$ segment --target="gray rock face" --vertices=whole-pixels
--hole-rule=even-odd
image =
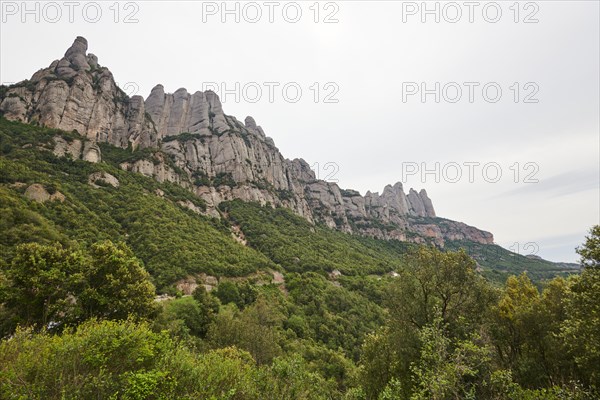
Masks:
[[[425,189],[423,189],[419,192],[419,196],[424,206],[425,214],[426,216],[431,217],[436,217],[436,215],[431,199],[429,198]]]
[[[409,204],[409,209],[412,215],[422,217],[426,217],[425,207],[421,198],[415,190],[411,188],[407,197]]]
[[[377,219],[387,223],[392,223],[404,226],[408,217],[435,217],[433,206],[427,197],[430,207],[426,210],[424,205],[424,201],[419,194],[414,189],[410,189],[408,196],[404,192],[403,185],[399,182],[394,185],[389,185],[385,187],[382,194],[367,192],[365,199],[366,209],[369,217]]]
[[[163,85],[157,85],[152,90],[150,95],[145,102],[145,108],[154,122],[157,130],[158,138],[173,136],[183,133],[191,133],[209,136],[214,133],[221,134],[233,128],[228,122],[223,112],[219,97],[213,92],[195,92],[192,96],[185,88],[180,88],[172,94],[165,94]]]
[[[39,203],[43,203],[49,201],[56,201],[65,202],[65,196],[61,193],[57,191],[51,194],[47,191],[45,187],[40,184],[35,183],[29,186],[26,190],[24,194],[27,198],[31,200]]]
[[[300,183],[308,183],[316,180],[315,172],[311,170],[309,164],[305,160],[301,159],[295,159],[291,161],[286,160],[291,173],[298,181]]]
[[[184,178],[174,171],[172,167],[168,165],[162,153],[158,152],[153,155],[154,160],[145,159],[141,159],[131,163],[126,162],[121,164],[120,168],[124,170],[142,174],[143,175],[153,178],[159,182],[170,182],[178,184],[184,187],[190,187],[189,183],[182,179]]]
[[[403,189],[403,185],[399,182],[393,186],[389,185],[385,187],[381,197],[381,204],[387,205],[388,209],[393,211],[400,215],[408,215],[410,210],[408,205],[408,201]]]
[[[92,187],[98,188],[104,185],[109,185],[115,188],[118,188],[120,184],[117,178],[109,173],[103,172],[96,172],[91,174],[88,178],[88,182]]]
[[[418,192],[411,188],[407,195],[401,183],[386,186],[381,194],[368,192],[363,197],[357,191],[340,189],[337,184],[317,179],[307,162],[301,159],[287,160],[252,117],[246,117],[243,123],[224,113],[218,96],[212,91],[190,93],[184,87],[167,94],[163,85],[156,85],[146,100],[139,96],[127,97],[116,85],[110,70],[99,66],[97,56],[87,53],[88,42],[79,36],[62,58],[34,74],[31,79],[10,87],[0,102],[0,109],[6,118],[70,131],[75,130],[88,139],[68,141],[60,137],[55,138],[54,154],[100,163],[102,157],[97,143],[104,142],[125,148],[154,148],[148,158],[122,164],[120,168],[152,177],[160,182],[171,182],[187,188],[206,201],[208,214],[219,218],[218,205],[223,201],[238,199],[286,207],[312,222],[321,222],[334,229],[386,239],[408,240],[420,243],[432,242],[443,247],[444,240],[471,240],[483,243],[493,243],[493,235],[458,222],[437,219],[433,205],[425,190]],[[119,183],[106,176],[90,178],[90,185],[102,179],[111,185]],[[30,192],[41,199],[46,197],[37,187]]]
[[[93,163],[101,162],[101,152],[100,148],[96,143],[88,141],[84,143],[78,139],[74,139],[70,141],[65,140],[62,136],[58,136],[53,137],[54,145],[53,153],[59,157],[69,157],[75,160],[81,159]]]
[[[82,159],[89,162],[93,163],[97,163],[101,162],[101,151],[99,147],[96,143],[86,142],[84,145],[82,153]]]
[[[82,142],[78,139],[69,142],[60,136],[56,136],[53,138],[55,146],[53,152],[57,157],[69,157],[76,160],[81,158],[82,148]]]
[[[0,110],[7,119],[25,122],[36,122],[43,126],[70,131],[75,130],[92,141],[107,142],[120,147],[147,147],[157,145],[157,139],[151,120],[146,119],[143,99],[134,97],[130,99],[117,87],[110,70],[98,66],[97,56],[87,54],[87,40],[79,36],[61,59],[53,62],[50,66],[35,73],[30,80],[11,86],[0,103]]]
[[[25,194],[25,198],[26,197],[31,200],[35,201],[39,203],[43,203],[50,200],[50,195],[47,191],[42,185],[38,184],[33,184],[26,188]]]
[[[87,55],[88,43],[86,39],[82,37],[77,37],[72,46],[67,50],[65,54],[64,59],[68,60],[70,64],[69,67],[75,70],[89,70],[90,66],[87,60]]]
[[[258,136],[263,139],[266,139],[266,136],[263,130],[260,126],[257,126],[255,121],[253,117],[248,116],[245,120],[245,127],[250,131]]]
[[[316,180],[306,184],[305,191],[311,209],[317,220],[324,222],[328,227],[341,230],[349,233],[353,232],[346,214],[345,203],[341,191],[337,184],[320,180]]]

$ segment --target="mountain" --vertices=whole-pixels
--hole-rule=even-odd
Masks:
[[[462,223],[437,217],[431,200],[425,190],[405,192],[401,183],[386,186],[381,194],[368,192],[363,197],[358,191],[341,189],[337,184],[318,179],[303,159],[287,160],[251,116],[242,122],[224,113],[218,96],[212,91],[190,93],[184,88],[167,94],[162,85],[156,85],[146,100],[139,96],[128,97],[116,84],[109,69],[100,65],[96,56],[87,52],[88,44],[86,38],[78,37],[63,57],[37,72],[29,79],[8,87],[0,87],[0,113],[7,119],[77,133],[84,138],[67,141],[59,135],[53,138],[55,155],[95,162],[101,161],[108,150],[121,169],[139,173],[161,182],[170,182],[187,189],[206,203],[205,214],[220,218],[219,204],[236,199],[285,207],[312,223],[320,223],[337,230],[386,240],[393,239],[417,243],[431,243],[442,247],[448,242],[464,241],[488,245],[494,243],[492,234]]]
[[[175,285],[181,286],[182,281],[199,278],[209,284],[210,276],[218,278],[260,276],[291,272],[313,271],[325,275],[336,270],[347,276],[382,275],[401,268],[401,259],[410,244],[393,240],[387,241],[343,233],[323,226],[317,226],[286,208],[261,207],[258,203],[234,201],[220,203],[220,219],[202,215],[207,204],[189,191],[171,182],[164,182],[119,168],[123,156],[136,157],[125,150],[103,144],[104,162],[95,163],[69,157],[57,156],[53,153],[58,138],[74,149],[83,138],[77,134],[0,119],[0,252],[0,267],[14,255],[18,245],[26,242],[49,243],[59,242],[68,247],[73,241],[89,244],[106,239],[126,243],[143,263],[161,293],[172,293]]]

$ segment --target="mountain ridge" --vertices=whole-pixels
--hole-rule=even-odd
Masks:
[[[55,137],[55,154],[97,162],[102,160],[101,144],[106,143],[135,152],[142,152],[146,156],[121,162],[119,168],[152,177],[160,182],[173,182],[191,191],[206,202],[208,215],[219,217],[218,207],[222,202],[237,199],[287,207],[311,222],[322,223],[333,229],[383,239],[391,239],[419,243],[429,243],[443,247],[446,241],[469,241],[484,244],[493,244],[493,234],[459,222],[438,218],[431,200],[424,189],[418,192],[412,188],[405,194],[402,182],[386,186],[381,194],[368,192],[362,197],[358,191],[341,189],[337,184],[317,179],[307,162],[301,159],[287,160],[252,117],[247,117],[243,123],[225,114],[218,96],[213,91],[188,93],[183,87],[172,93],[166,93],[162,85],[156,85],[146,100],[141,96],[128,97],[117,85],[109,69],[100,65],[96,56],[88,52],[88,41],[78,36],[61,59],[53,61],[49,67],[37,71],[30,79],[0,90],[0,112],[7,119],[80,133],[89,140],[68,142]]]

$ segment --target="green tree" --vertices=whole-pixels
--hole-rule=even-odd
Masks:
[[[191,335],[200,337],[204,336],[208,328],[205,318],[200,305],[191,297],[182,297],[184,298],[175,299],[163,302],[161,310],[155,321],[156,326],[161,330],[166,328],[176,335],[183,336]]]
[[[547,383],[551,385],[568,385],[577,379],[577,375],[576,366],[573,358],[567,348],[565,342],[561,337],[561,328],[567,317],[566,310],[566,304],[570,291],[569,285],[570,280],[558,276],[546,284],[541,294],[540,308],[538,312],[538,316],[534,322],[537,327],[543,327],[543,336],[535,342],[533,348],[538,348],[538,361],[543,367],[544,373],[547,378]]]
[[[561,327],[561,335],[565,342],[578,367],[579,374],[585,383],[592,385],[600,388],[600,267],[586,267],[580,276],[571,281],[570,292],[566,300],[566,318]]]
[[[497,305],[492,308],[490,329],[498,358],[503,368],[511,371],[515,381],[525,387],[534,388],[567,383],[575,377],[573,361],[559,336],[561,325],[565,318],[565,301],[568,294],[568,282],[562,278],[557,278],[547,283],[541,294],[526,274],[509,277]]]
[[[399,358],[394,347],[390,341],[390,337],[389,328],[385,327],[378,331],[366,336],[361,349],[361,358],[360,381],[368,399],[377,399],[382,389],[392,381],[398,367]],[[393,390],[397,392],[398,388]],[[388,392],[392,391],[391,387]]]
[[[279,343],[281,339],[281,331],[283,323],[283,316],[261,296],[254,304],[240,312],[233,304],[223,308],[216,317],[214,323],[210,326],[207,338],[214,348],[235,346],[250,352],[258,364],[268,364],[277,356],[281,354],[282,350]]]
[[[431,324],[439,311],[444,324],[452,335],[466,336],[474,326],[478,326],[483,320],[484,312],[493,301],[493,295],[484,279],[476,271],[476,262],[462,250],[455,252],[444,252],[432,247],[421,247],[406,257],[406,265],[401,274],[390,287],[386,300],[392,322],[418,329]]]
[[[571,279],[570,289],[565,302],[566,317],[561,328],[561,335],[574,358],[579,370],[579,374],[586,383],[600,388],[600,225],[596,225],[591,229],[590,233],[582,247],[578,248],[577,252],[581,255],[581,262],[583,266],[583,270],[580,276]]]
[[[411,400],[434,400],[476,398],[484,396],[477,396],[478,389],[483,389],[489,378],[491,355],[491,350],[487,345],[476,343],[479,339],[475,336],[474,340],[460,340],[454,341],[448,337],[441,318],[436,318],[432,324],[421,329],[419,334],[421,343],[420,359],[412,364],[411,369],[414,375],[415,387]]]
[[[127,247],[123,244],[116,245],[108,241],[93,244],[89,251],[65,248],[60,244],[41,245],[33,243],[19,246],[15,255],[3,272],[5,279],[1,291],[4,298],[2,310],[3,315],[2,334],[10,333],[18,325],[31,326],[37,329],[44,327],[54,330],[60,330],[67,324],[75,324],[93,317],[113,319],[125,319],[129,316],[145,318],[154,313],[154,287],[149,280],[149,275]]]
[[[176,336],[186,338],[190,335],[202,338],[206,336],[210,325],[214,320],[220,306],[219,300],[215,297],[208,294],[203,286],[201,285],[196,288],[191,297],[184,297],[163,302],[159,313],[155,320],[155,329],[161,330],[166,329]]]
[[[46,327],[52,322],[52,327],[61,326],[65,323],[77,320],[82,313],[81,306],[77,301],[76,296],[84,289],[86,282],[84,272],[90,260],[83,252],[63,248],[61,244],[45,245],[32,243],[18,246],[16,254],[4,272],[5,279],[4,286],[4,317],[3,334],[10,332],[19,324],[33,326],[37,328]]]
[[[590,229],[590,235],[586,237],[586,241],[583,246],[578,248],[577,251],[581,258],[581,262],[583,266],[590,267],[600,267],[600,225],[597,225]]]
[[[335,382],[323,379],[319,374],[310,371],[305,360],[297,354],[283,358],[276,358],[270,366],[266,366],[262,368],[263,375],[261,381],[261,390],[264,394],[260,399],[271,400],[311,399],[318,400],[328,400],[339,396],[335,388]]]
[[[135,257],[130,249],[123,243],[115,244],[109,241],[104,241],[91,246],[90,250],[91,262],[86,272],[88,285],[81,295],[81,301],[87,317],[96,316],[111,319],[125,319],[130,315],[142,318],[148,317],[156,310],[154,305],[155,289],[150,281],[149,276],[139,260]]]
[[[193,298],[199,306],[200,312],[201,325],[202,327],[199,332],[199,337],[205,337],[208,331],[208,328],[213,321],[220,308],[220,302],[216,297],[209,294],[204,286],[201,285],[196,288],[192,294]]]
[[[537,289],[524,273],[518,277],[512,276],[508,278],[505,287],[497,305],[493,308],[492,313],[494,320],[492,327],[498,355],[503,364],[507,368],[519,369],[519,364],[528,360],[522,356],[527,345],[531,343],[532,330],[536,328],[532,325],[534,321],[534,314],[540,303],[539,293]]]
[[[92,320],[84,323],[75,330],[67,329],[62,335],[34,334],[28,330],[18,330],[12,340],[4,341],[0,344],[0,373],[3,377],[0,381],[0,398],[52,399],[66,399],[89,398],[107,399],[120,393],[122,397],[131,399],[140,398],[165,399],[171,397],[174,382],[172,378],[155,367],[158,361],[164,359],[167,351],[176,351],[176,346],[166,335],[152,333],[145,324],[138,325],[131,322],[99,322]],[[140,393],[152,393],[153,397],[140,397]]]
[[[222,281],[218,286],[215,292],[216,297],[220,300],[222,304],[226,304],[233,303],[239,306],[242,301],[237,285],[233,282],[229,281]]]
[[[258,295],[258,291],[253,285],[246,281],[242,282],[226,281],[222,281],[218,286],[214,293],[219,300],[224,304],[234,303],[238,308],[242,309],[255,301]]]
[[[411,367],[421,358],[422,335],[421,330],[431,325],[438,317],[441,321],[445,337],[452,341],[468,339],[482,326],[486,312],[493,300],[493,293],[486,282],[475,270],[476,264],[464,251],[452,252],[443,252],[435,248],[421,247],[407,256],[404,268],[398,277],[392,281],[386,295],[385,304],[388,308],[389,314],[385,336],[377,338],[377,342],[382,343],[382,349],[376,349],[368,342],[363,350],[365,356],[362,360],[363,368],[369,378],[365,383],[368,399],[376,399],[385,386],[385,380],[393,377],[402,383],[401,388],[407,397],[413,390],[415,369]],[[376,357],[369,359],[374,352]]]

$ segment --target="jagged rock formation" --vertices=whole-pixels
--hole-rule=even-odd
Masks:
[[[190,95],[185,88],[180,88],[172,94],[165,94],[163,85],[159,84],[152,89],[151,93],[144,103],[147,111],[154,122],[159,138],[177,135],[185,132],[211,135],[212,133],[220,134],[232,128],[233,119],[225,116],[218,96],[213,91],[202,92],[198,91]]]
[[[61,59],[53,61],[50,66],[35,73],[29,81],[25,81],[11,88],[0,104],[0,110],[7,119],[38,123],[44,126],[57,128],[67,131],[76,131],[94,141],[110,143],[117,146],[126,147],[131,144],[134,148],[138,146],[148,147],[156,144],[156,134],[151,120],[146,117],[143,98],[139,96],[128,97],[115,83],[112,73],[106,68],[99,66],[97,57],[86,53],[88,45],[86,39],[79,36]]]
[[[171,94],[166,93],[162,85],[155,86],[145,101],[141,96],[127,97],[117,86],[110,71],[99,65],[97,57],[87,53],[88,42],[79,36],[61,59],[54,61],[50,66],[35,73],[32,78],[0,91],[0,112],[8,119],[39,124],[68,131],[75,130],[86,137],[86,141],[55,138],[55,154],[95,162],[102,160],[97,142],[105,142],[124,148],[152,148],[156,150],[150,158],[121,164],[121,168],[184,186],[206,201],[208,214],[218,217],[217,205],[226,200],[239,199],[288,207],[310,221],[321,222],[334,229],[382,238],[435,243],[443,247],[444,240],[470,240],[482,243],[493,243],[493,235],[461,223],[437,218],[432,202],[424,189],[419,192],[412,189],[406,194],[401,183],[386,186],[381,194],[368,192],[364,197],[354,190],[341,190],[337,184],[317,179],[307,163],[301,159],[289,160],[284,158],[274,144],[252,117],[247,117],[243,123],[224,113],[218,96],[212,91],[189,93],[183,87]]]

